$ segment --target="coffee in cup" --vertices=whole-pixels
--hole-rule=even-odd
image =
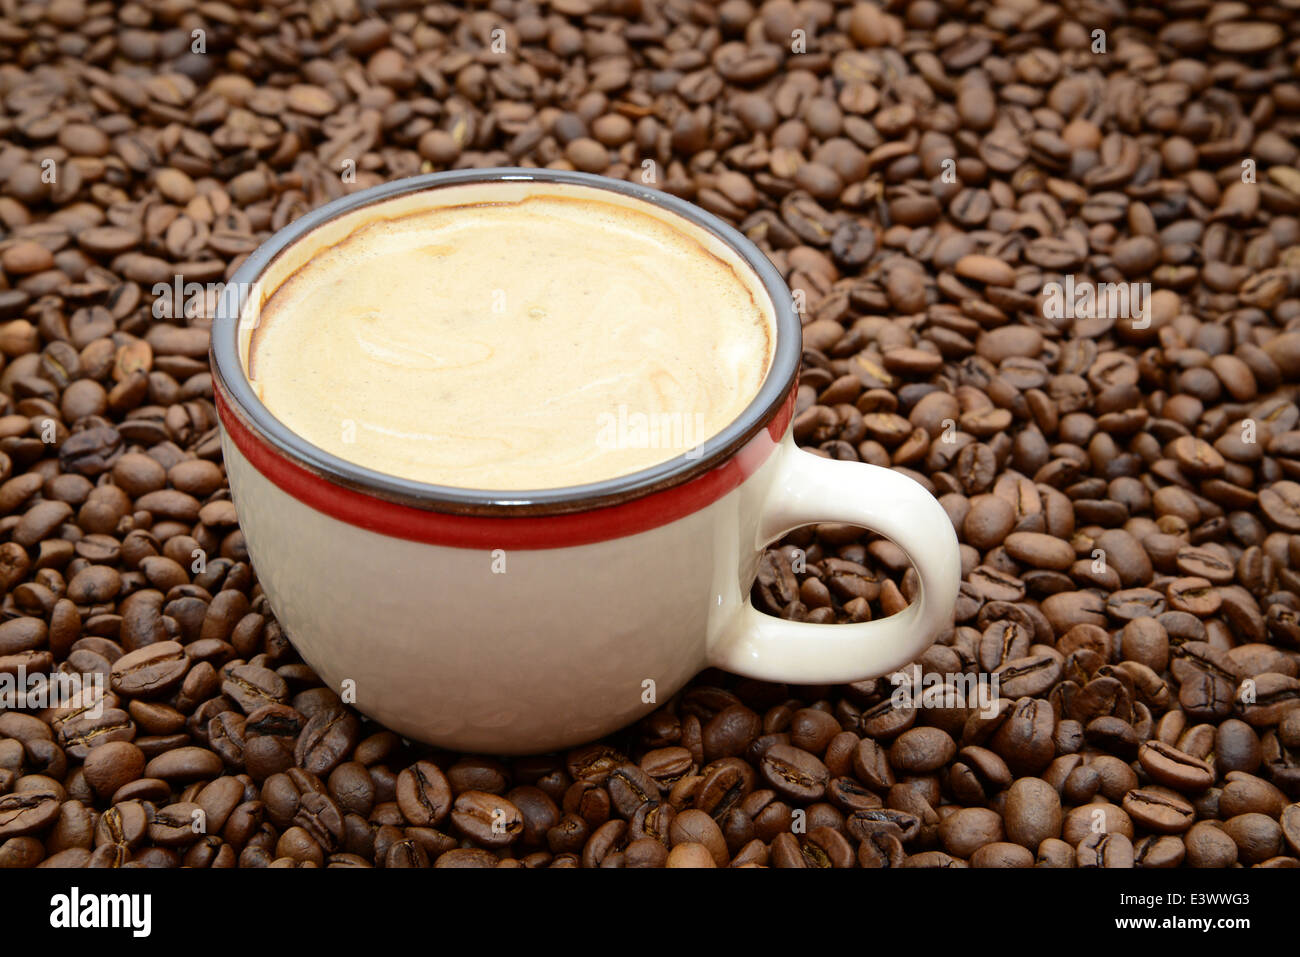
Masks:
[[[557,488],[623,476],[689,452],[737,418],[757,393],[770,365],[774,333],[771,303],[735,266],[712,252],[697,227],[678,217],[562,188],[507,181],[458,199],[456,189],[428,193],[429,206],[414,211],[399,204],[377,204],[340,240],[319,250],[269,296],[249,345],[248,374],[261,400],[274,415],[309,442],[340,457],[391,475],[442,486],[507,490]]]

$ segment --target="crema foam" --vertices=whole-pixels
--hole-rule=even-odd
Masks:
[[[542,489],[578,485],[629,474],[685,454],[729,425],[755,397],[768,370],[774,340],[771,304],[739,258],[727,263],[700,228],[660,209],[603,200],[595,189],[554,192],[500,183],[494,201],[423,208],[385,216],[385,203],[368,209],[350,234],[311,255],[266,299],[248,348],[247,370],[254,389],[273,415],[309,442],[341,458],[387,474],[439,485],[489,490]]]

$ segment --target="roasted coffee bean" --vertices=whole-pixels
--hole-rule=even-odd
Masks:
[[[1052,711],[1047,703],[1036,699],[1022,698],[1007,713],[990,740],[992,749],[1002,757],[1014,773],[1032,774],[1041,771],[1051,761],[1055,748],[1052,732],[1056,723]]]
[[[225,674],[221,686],[221,692],[231,698],[245,713],[250,715],[261,707],[270,704],[281,704],[288,698],[288,686],[281,677],[269,669],[250,665],[242,665],[231,669]]]
[[[1231,817],[1223,823],[1224,831],[1237,844],[1238,858],[1243,864],[1258,864],[1282,852],[1283,844],[1283,829],[1275,819],[1260,813],[1246,813]]]
[[[899,835],[882,830],[875,830],[867,833],[860,841],[857,853],[858,865],[865,868],[897,868],[902,866],[906,853]]]
[[[612,803],[608,790],[590,781],[577,781],[566,790],[562,798],[562,806],[566,813],[578,815],[592,827],[598,827],[610,818]]]
[[[1055,685],[1061,676],[1061,664],[1054,655],[1038,655],[1005,661],[994,673],[999,677],[1001,693],[1014,698],[1043,695]]]
[[[1013,782],[1008,791],[1003,813],[1006,839],[1033,851],[1045,840],[1058,837],[1061,833],[1062,815],[1060,796],[1055,788],[1040,778],[1024,777]]]
[[[450,812],[452,805],[452,792],[445,776],[437,766],[428,761],[417,761],[398,775],[396,800],[404,818],[413,825],[436,827]]]
[[[1214,763],[1217,771],[1221,776],[1234,771],[1254,772],[1259,766],[1262,760],[1262,751],[1259,738],[1253,729],[1244,722],[1234,719],[1228,719],[1217,728],[1214,750]]]
[[[1271,783],[1260,778],[1240,772],[1230,772],[1228,778],[1219,795],[1218,808],[1220,815],[1226,818],[1244,813],[1258,812],[1277,818],[1287,803],[1286,795]]]
[[[630,839],[635,840],[645,837],[667,844],[669,830],[678,810],[673,805],[665,803],[656,804],[647,803],[638,808],[630,821],[628,835]]]
[[[695,807],[718,818],[744,800],[753,790],[757,776],[749,764],[737,758],[725,758],[703,767],[693,803]]]
[[[1083,868],[1132,868],[1135,863],[1135,851],[1131,840],[1126,834],[1092,833],[1079,843],[1077,849],[1077,866]]]
[[[157,778],[170,782],[179,782],[186,783],[213,778],[221,773],[224,766],[220,757],[213,752],[204,748],[189,746],[165,748],[161,753],[149,760],[144,769],[144,776],[152,778]]]
[[[871,738],[863,738],[858,744],[852,759],[852,769],[857,778],[869,787],[879,792],[885,791],[895,783],[895,778],[885,750]]]
[[[900,841],[907,843],[919,836],[921,829],[921,822],[917,815],[890,807],[852,811],[846,819],[845,828],[850,837],[863,841],[866,835],[882,829],[897,834]]]
[[[139,801],[127,801],[109,806],[100,817],[95,833],[95,845],[115,844],[133,848],[145,837],[149,823],[149,813]]]
[[[156,844],[166,847],[187,846],[200,839],[206,826],[205,814],[200,806],[190,803],[177,803],[160,809],[154,813],[148,827],[148,838]]]
[[[790,730],[792,746],[799,748],[813,754],[823,754],[832,739],[840,730],[839,723],[828,713],[812,709],[801,709],[792,716]]]
[[[155,698],[164,695],[177,687],[190,667],[191,661],[180,644],[172,641],[161,641],[125,654],[114,663],[110,677],[112,689],[119,694],[134,697]]]
[[[63,720],[59,728],[59,740],[69,757],[85,760],[91,749],[113,741],[131,741],[137,736],[137,730],[129,714],[117,708],[92,708],[79,711]]]
[[[1140,765],[1154,781],[1182,792],[1190,793],[1205,790],[1215,782],[1215,773],[1209,764],[1159,741],[1149,741],[1142,744],[1137,754]]]
[[[963,808],[945,817],[939,828],[939,836],[946,851],[956,857],[967,858],[982,846],[1002,840],[1003,834],[1002,820],[996,812],[986,808]]]
[[[343,761],[358,741],[360,732],[360,723],[351,712],[343,708],[332,708],[315,713],[308,721],[298,738],[294,753],[295,764],[315,774],[326,774]]]
[[[246,742],[246,720],[235,712],[227,711],[216,716],[209,721],[207,729],[208,746],[219,755],[228,767],[238,769],[244,765],[244,749]]]
[[[1187,864],[1192,867],[1229,867],[1238,860],[1238,850],[1235,841],[1225,832],[1222,822],[1203,820],[1192,826],[1183,837]]]
[[[523,820],[518,808],[504,798],[481,791],[466,791],[456,798],[451,811],[451,820],[454,826],[469,839],[491,847],[505,846],[517,840],[523,832]]]
[[[688,749],[677,747],[666,747],[647,752],[640,761],[640,769],[647,774],[659,785],[660,789],[670,788],[672,784],[696,770],[694,759]]]
[[[1152,787],[1130,791],[1124,798],[1123,807],[1133,820],[1157,833],[1181,833],[1191,826],[1195,818],[1195,809],[1189,801],[1169,789]]]
[[[1292,804],[1283,810],[1280,820],[1285,840],[1292,854],[1300,854],[1300,804]]]
[[[1198,720],[1213,720],[1225,718],[1231,713],[1233,689],[1231,682],[1220,675],[1193,670],[1182,683],[1179,690],[1179,704],[1189,717]]]
[[[100,797],[108,797],[117,792],[119,788],[140,777],[145,767],[146,761],[144,755],[136,745],[125,741],[107,741],[86,753],[83,765],[86,780]]]
[[[702,739],[704,758],[708,761],[740,755],[754,738],[760,733],[761,728],[759,716],[742,705],[736,704],[725,707],[702,726]]]
[[[788,745],[778,744],[769,749],[760,761],[760,771],[764,780],[780,794],[800,801],[815,801],[823,796],[830,775],[824,764],[813,755],[805,751]]]
[[[533,786],[522,786],[513,789],[504,797],[519,810],[522,826],[519,841],[522,847],[539,847],[544,845],[546,832],[560,819],[560,811],[554,801],[541,789]]]
[[[889,751],[889,761],[892,767],[910,774],[920,774],[936,770],[950,761],[956,751],[956,745],[948,735],[936,728],[918,727],[906,731],[896,739]]]
[[[58,793],[52,789],[35,788],[0,796],[0,839],[40,833],[53,823],[59,814],[61,801]]]
[[[614,768],[628,762],[627,758],[612,747],[601,745],[595,745],[570,752],[567,761],[568,773],[576,780],[584,780],[598,784],[603,782]]]
[[[624,818],[630,818],[643,803],[659,800],[659,789],[655,780],[635,765],[629,763],[621,766],[612,771],[606,781],[606,787],[614,806]]]

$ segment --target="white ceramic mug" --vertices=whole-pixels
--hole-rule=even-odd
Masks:
[[[407,737],[460,751],[538,753],[590,741],[635,721],[661,704],[707,665],[763,680],[837,684],[885,674],[913,660],[950,626],[961,573],[952,522],[931,494],[913,480],[886,468],[819,457],[796,448],[791,436],[802,328],[780,274],[753,244],[723,221],[669,194],[598,176],[533,168],[440,172],[390,183],[333,201],[278,232],[244,261],[225,292],[212,334],[214,384],[229,482],[255,570],[287,636],[322,679],[363,712]],[[421,484],[355,465],[314,447],[280,423],[257,398],[245,374],[249,338],[265,298],[317,250],[339,240],[384,207],[384,214],[489,195],[503,183],[544,193],[598,191],[601,201],[633,205],[691,234],[734,266],[770,315],[776,333],[767,378],[741,417],[701,446],[645,471],[588,485],[531,492],[474,491]],[[763,547],[798,526],[823,522],[852,523],[883,534],[905,550],[918,574],[920,590],[908,609],[880,621],[818,626],[764,615],[749,603],[750,589]]]

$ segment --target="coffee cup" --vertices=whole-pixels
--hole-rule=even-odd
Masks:
[[[951,519],[927,490],[898,471],[826,458],[798,449],[791,435],[802,346],[800,320],[778,271],[749,240],[714,215],[654,188],[577,172],[531,169],[485,169],[429,174],[356,192],[317,209],[276,233],[243,262],[224,291],[212,333],[211,362],[227,474],[250,557],[275,616],[302,657],[350,705],[408,738],[463,751],[519,754],[549,751],[597,739],[653,711],[703,668],[714,667],[762,680],[809,684],[849,682],[886,674],[914,660],[951,624],[961,571]],[[364,448],[310,437],[282,422],[249,366],[270,303],[292,282],[315,283],[310,267],[366,226],[435,209],[472,234],[476,209],[525,198],[580,200],[627,212],[620,229],[644,216],[687,237],[742,280],[766,318],[771,340],[744,367],[757,370],[753,392],[717,430],[624,474],[561,485],[480,488],[416,479]],[[748,597],[764,547],[798,526],[842,522],[878,532],[903,549],[916,571],[918,587],[909,607],[885,619],[824,626],[759,613]],[[573,234],[575,251],[609,244],[589,222]],[[346,408],[356,377],[341,376],[336,387]],[[307,344],[329,334],[324,326],[296,334]],[[456,293],[480,301],[477,283]],[[509,250],[510,234],[495,234],[494,242]],[[347,273],[340,273],[340,296],[349,292]]]

